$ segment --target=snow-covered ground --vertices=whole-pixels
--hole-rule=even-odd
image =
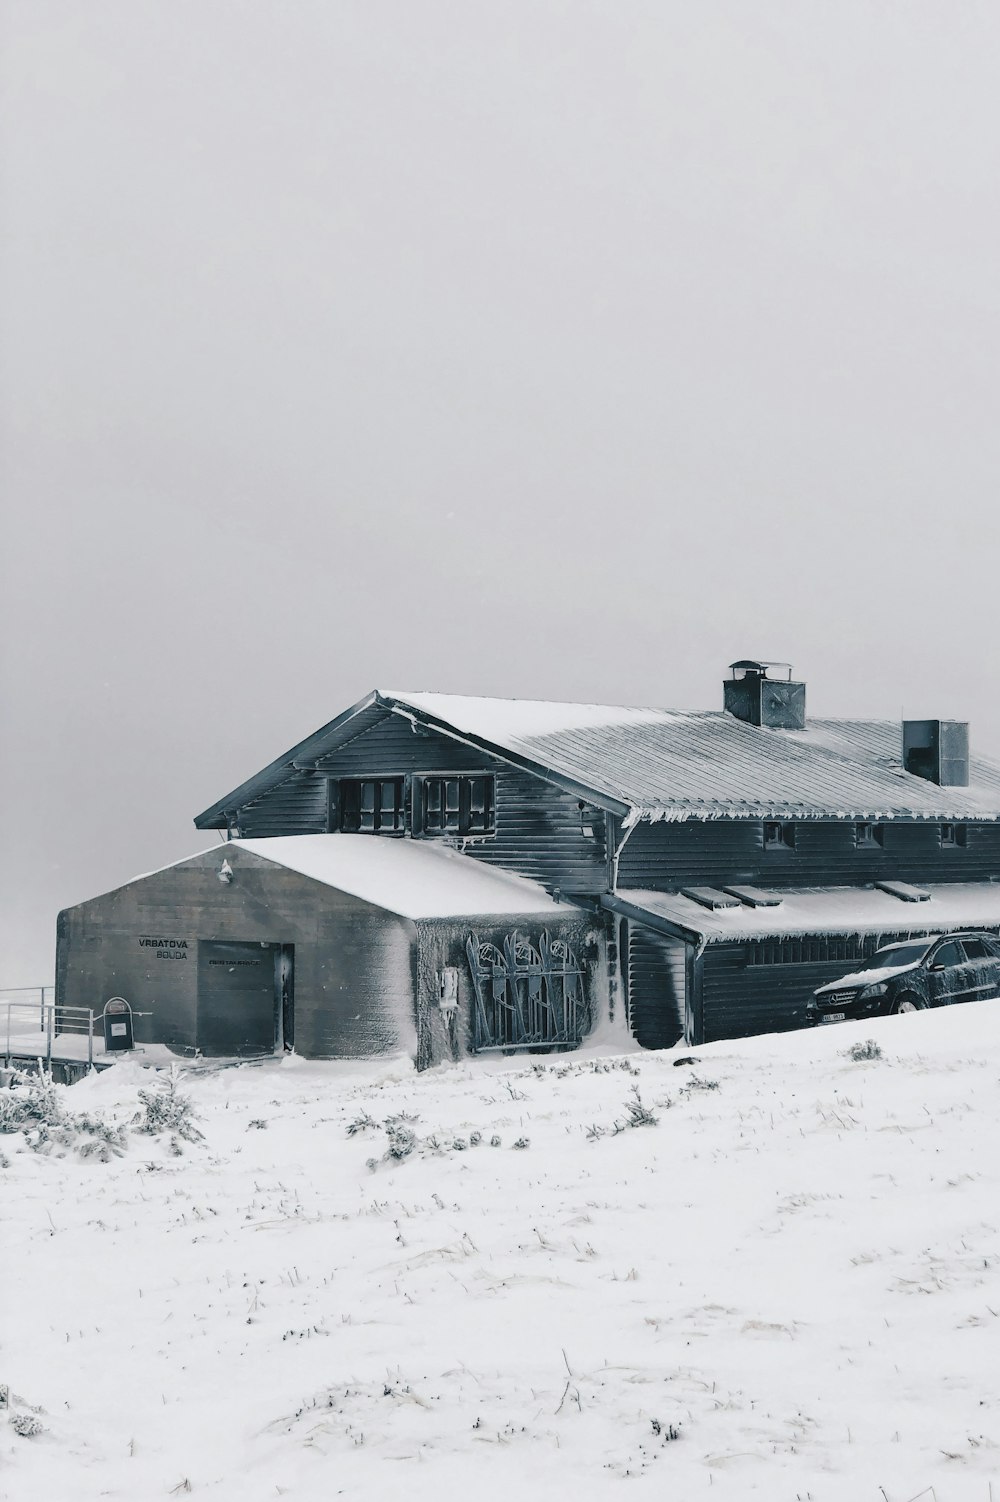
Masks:
[[[973,1007],[694,1050],[698,1062],[606,1048],[553,1059],[479,1061],[418,1076],[405,1061],[365,1066],[284,1061],[183,1076],[205,1139],[172,1151],[169,1137],[129,1134],[126,1152],[106,1162],[31,1150],[20,1133],[3,1137],[0,1372],[19,1414],[36,1410],[44,1432],[23,1438],[0,1416],[0,1494],[11,1502],[182,1497],[262,1502],[278,1498],[534,1499],[767,1497],[770,1502],[1000,1502],[1000,1002]],[[128,1124],[151,1076],[129,1062],[61,1093],[66,1108]],[[884,1057],[856,1063],[844,1051],[869,1037]],[[408,1157],[386,1160],[389,1120],[396,1142],[416,1137]],[[639,1098],[656,1124],[627,1125]]]

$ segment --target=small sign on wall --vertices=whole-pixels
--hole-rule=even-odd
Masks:
[[[439,974],[439,994],[438,1003],[441,1010],[447,1014],[453,1014],[457,1011],[459,1004],[459,973],[456,967],[445,967]]]
[[[113,997],[105,1005],[103,1017],[106,1051],[131,1050],[134,1046],[132,1020],[132,1010],[126,999],[121,997]]]

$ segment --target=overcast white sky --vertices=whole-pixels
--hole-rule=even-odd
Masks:
[[[808,684],[810,712],[968,717],[976,748],[1000,752],[997,649],[1000,307],[1000,10],[992,3],[736,3],[378,0],[2,0],[0,410],[5,519],[0,583],[5,697],[1,986],[49,979],[57,909],[204,846],[192,816],[373,686],[716,708],[724,664],[743,654],[790,658]]]

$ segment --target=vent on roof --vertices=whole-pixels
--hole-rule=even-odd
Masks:
[[[745,885],[727,885],[723,890],[738,898],[743,904],[755,908],[781,906],[782,898],[780,894],[764,891],[756,887]]]
[[[805,683],[792,681],[791,664],[748,660],[738,660],[730,665],[730,678],[724,681],[724,709],[738,719],[761,727],[799,730],[805,728]]]
[[[970,770],[969,727],[967,722],[939,720],[904,720],[902,725],[903,747],[903,764],[905,771],[942,786],[968,786]]]
[[[931,897],[931,892],[925,888],[918,887],[902,881],[885,880],[875,882],[876,888],[903,901],[914,903],[929,901]]]
[[[682,895],[710,910],[722,910],[740,907],[740,901],[728,893],[708,887],[689,887],[681,889]]]

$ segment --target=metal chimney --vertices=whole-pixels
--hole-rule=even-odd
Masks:
[[[800,730],[805,728],[805,683],[793,681],[791,664],[748,660],[739,660],[729,665],[730,678],[724,681],[724,709],[735,717],[753,725],[769,728]]]
[[[938,720],[904,720],[902,724],[902,750],[904,771],[942,786],[969,786],[970,776],[969,722]]]

